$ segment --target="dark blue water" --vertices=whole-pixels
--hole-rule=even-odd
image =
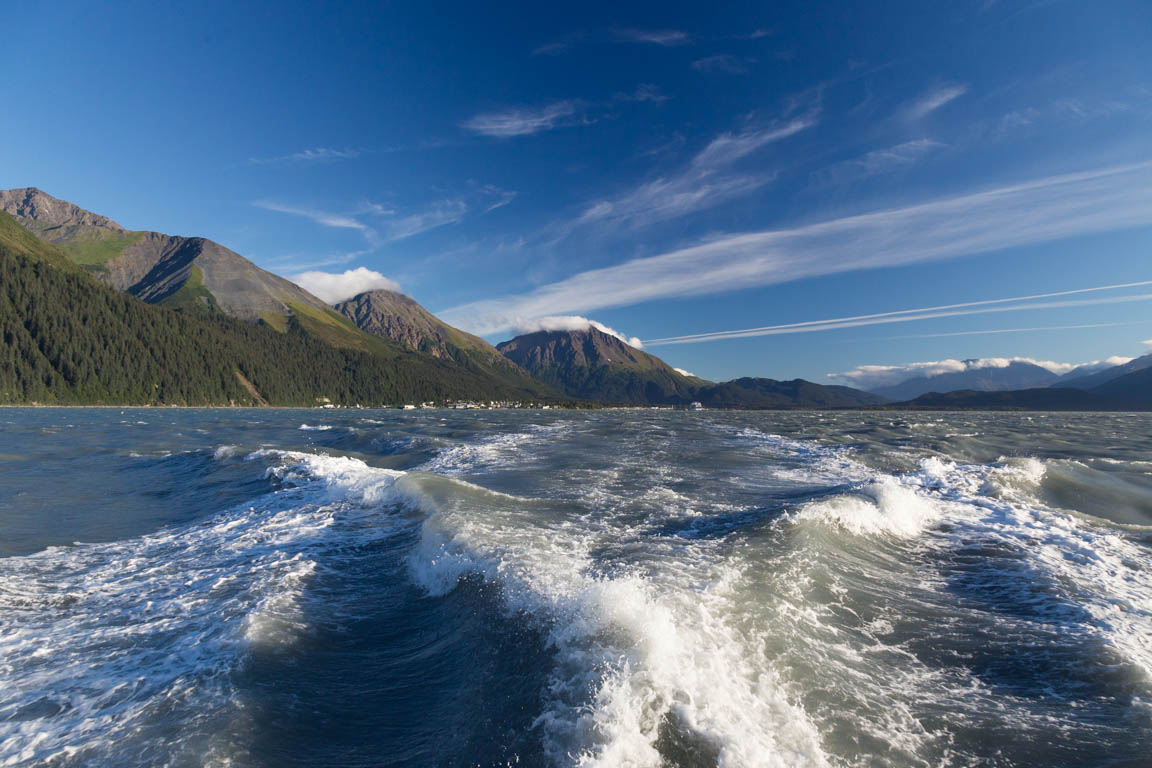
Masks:
[[[1147,415],[982,415],[763,413],[3,409],[0,426],[0,766],[353,766],[423,765],[779,766],[1139,766],[1152,750],[1152,421]]]

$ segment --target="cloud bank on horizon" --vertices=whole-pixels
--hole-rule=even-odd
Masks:
[[[1111,356],[1102,360],[1080,363],[1048,361],[1024,357],[1002,358],[984,358],[963,360],[949,359],[934,361],[914,362],[895,365],[861,365],[851,370],[838,373],[828,373],[828,377],[861,389],[870,390],[897,384],[913,378],[932,378],[946,374],[993,368],[1006,368],[1014,363],[1023,363],[1041,367],[1060,377],[1078,369],[1083,375],[1130,362],[1134,357]]]

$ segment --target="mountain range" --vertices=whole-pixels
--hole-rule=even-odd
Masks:
[[[929,376],[914,376],[896,384],[871,388],[870,392],[893,402],[910,402],[919,406],[962,407],[1014,407],[1073,409],[1079,407],[1091,409],[1120,407],[1116,400],[1122,397],[1128,407],[1140,407],[1145,400],[1152,398],[1152,388],[1142,393],[1139,388],[1130,391],[1128,387],[1142,379],[1128,375],[1152,368],[1152,353],[1122,364],[1100,368],[1099,364],[1081,366],[1063,375],[1057,374],[1040,365],[1018,360],[996,366],[980,366],[976,360],[965,360],[966,370]],[[1121,383],[1112,388],[1105,385],[1122,379]],[[1078,392],[1092,392],[1094,396],[1084,397]],[[1049,389],[1063,392],[1044,392]]]
[[[1005,366],[976,367],[974,360],[965,360],[966,370],[930,376],[915,376],[893,385],[870,388],[870,392],[892,401],[907,401],[931,392],[944,393],[959,390],[1000,391],[1048,387],[1059,379],[1058,375],[1041,366],[1021,361],[1013,361]]]
[[[1,403],[235,405],[396,404],[429,400],[490,399],[620,405],[685,405],[696,401],[715,408],[872,408],[893,400],[909,400],[908,407],[1151,407],[1152,355],[1112,370],[1074,378],[1064,390],[1047,389],[1055,375],[1038,366],[1018,363],[945,382],[967,391],[929,395],[923,384],[941,385],[941,376],[870,393],[848,387],[750,377],[715,383],[682,373],[656,357],[599,328],[535,331],[493,346],[481,338],[447,325],[411,298],[395,291],[373,290],[330,305],[290,281],[262,269],[235,252],[208,239],[126,229],[110,219],[31,187],[0,191],[0,393]],[[1010,388],[1016,392],[973,391]]]

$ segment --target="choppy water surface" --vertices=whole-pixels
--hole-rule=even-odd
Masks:
[[[1139,766],[1152,756],[1152,415],[643,412],[366,412],[5,409],[0,424],[0,766],[566,766]]]

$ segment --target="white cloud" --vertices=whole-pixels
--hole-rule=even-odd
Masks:
[[[452,323],[487,333],[512,327],[515,319],[559,312],[579,313],[607,307],[632,305],[659,299],[702,295],[782,283],[816,276],[950,259],[1087,234],[1148,225],[1152,221],[1151,162],[1040,179],[910,206],[836,219],[801,227],[720,236],[697,245],[578,274],[527,293],[458,306],[445,313]]]
[[[385,224],[384,229],[388,240],[393,241],[404,239],[433,229],[460,221],[468,213],[468,206],[463,200],[446,200],[434,203],[423,211],[392,219]],[[391,215],[390,210],[380,215]]]
[[[886,337],[890,339],[925,338],[941,338],[980,335],[989,335],[1049,331],[1082,329],[1106,327],[1112,327],[1138,324],[1138,322],[1109,322],[1105,323],[1085,323],[1069,325],[1049,325],[1045,326],[971,330],[965,331],[915,334]]]
[[[518,193],[485,184],[461,198],[434,201],[421,210],[398,212],[394,207],[368,202],[362,203],[352,213],[335,213],[259,200],[252,205],[267,210],[303,217],[324,226],[357,230],[361,232],[369,244],[374,247],[383,243],[406,239],[443,226],[459,222],[475,209],[484,214],[509,204]],[[374,216],[379,223],[369,224],[364,220]]]
[[[706,72],[721,72],[731,74],[743,74],[749,72],[749,64],[754,63],[755,60],[724,54],[719,54],[694,60],[691,65],[695,70]]]
[[[950,84],[933,90],[923,95],[907,107],[906,114],[913,119],[919,119],[960,97],[967,92],[967,86],[960,84]]]
[[[1126,364],[1135,359],[1134,357],[1122,356],[1111,356],[1101,360],[1088,363],[1081,366],[1087,368],[1086,372],[1093,372],[1108,368]]]
[[[1152,294],[1126,295],[1102,298],[1049,301],[1034,301],[1033,299],[1054,296],[1060,296],[1152,284],[1152,280],[1135,283],[1081,289],[1009,299],[1001,299],[872,314],[734,330],[702,333],[648,340],[651,345],[696,343],[750,337],[814,332],[874,325],[909,322],[921,320],[995,313],[1138,302],[1152,300]]]
[[[1023,357],[1011,358],[985,358],[965,360],[947,359],[939,361],[916,362],[899,365],[862,365],[847,372],[827,374],[831,378],[843,380],[854,386],[866,389],[870,389],[897,384],[908,379],[922,377],[931,379],[940,375],[991,368],[1005,368],[1014,363],[1026,363],[1039,366],[1057,375],[1061,375],[1075,369],[1079,364],[1037,360]]]
[[[774,142],[787,138],[813,126],[816,122],[815,117],[810,115],[794,119],[788,122],[759,129],[752,129],[737,133],[723,133],[715,139],[696,156],[692,162],[694,168],[713,169],[731,164]]]
[[[252,204],[266,210],[304,217],[324,226],[336,228],[344,228],[358,230],[366,233],[371,230],[368,226],[349,215],[325,212],[314,209],[290,206],[268,201],[258,201]]]
[[[464,122],[461,126],[472,133],[492,137],[505,138],[532,134],[578,123],[577,114],[582,106],[578,100],[563,100],[539,107],[526,107],[510,108],[476,115]]]
[[[1140,342],[1141,344],[1149,347],[1152,348],[1152,339],[1148,339]]]
[[[332,304],[352,297],[367,291],[380,289],[399,292],[400,285],[376,271],[362,266],[339,273],[330,273],[319,271],[309,271],[289,276],[290,280],[327,303]]]
[[[616,41],[654,44],[662,46],[673,46],[691,43],[691,38],[686,32],[675,30],[653,30],[631,29],[618,29],[613,32]]]
[[[250,158],[250,162],[258,164],[266,164],[290,162],[326,162],[357,158],[364,152],[357,149],[338,149],[323,147],[317,147],[286,155],[268,158]]]
[[[869,152],[860,157],[832,165],[815,173],[814,178],[818,183],[832,185],[843,184],[912,165],[931,152],[944,146],[940,143],[926,138],[906,142],[890,147]]]
[[[673,370],[681,375],[686,377],[699,378],[696,374],[681,368],[674,367]]]
[[[617,93],[614,98],[619,101],[644,102],[654,102],[659,103],[667,100],[671,98],[664,94],[658,86],[651,84],[643,83],[638,85],[632,93]]]
[[[572,48],[572,42],[568,40],[561,40],[543,44],[534,49],[532,53],[533,56],[542,55],[558,55],[566,52]]]
[[[642,349],[644,343],[637,337],[630,337],[606,325],[582,316],[546,316],[527,320],[519,320],[512,326],[520,333],[532,333],[540,331],[586,331],[590,328],[595,328],[604,333],[614,337],[635,348]]]
[[[627,224],[640,227],[714,207],[720,203],[746,194],[766,184],[772,177],[768,174],[752,174],[730,170],[737,161],[770,144],[796,134],[812,125],[813,118],[800,118],[781,125],[720,135],[699,152],[688,165],[678,174],[649,181],[612,200],[600,200],[590,205],[574,222],[574,226],[601,223]]]
[[[922,377],[930,379],[942,375],[991,368],[1005,368],[1014,363],[1024,363],[1038,366],[1060,376],[1082,367],[1088,373],[1128,362],[1133,358],[1114,356],[1102,360],[1085,363],[1074,363],[1039,360],[1027,357],[999,357],[962,360],[948,359],[937,361],[915,362],[898,365],[862,365],[845,372],[827,374],[829,378],[841,380],[853,386],[868,390],[898,384],[909,379]]]

